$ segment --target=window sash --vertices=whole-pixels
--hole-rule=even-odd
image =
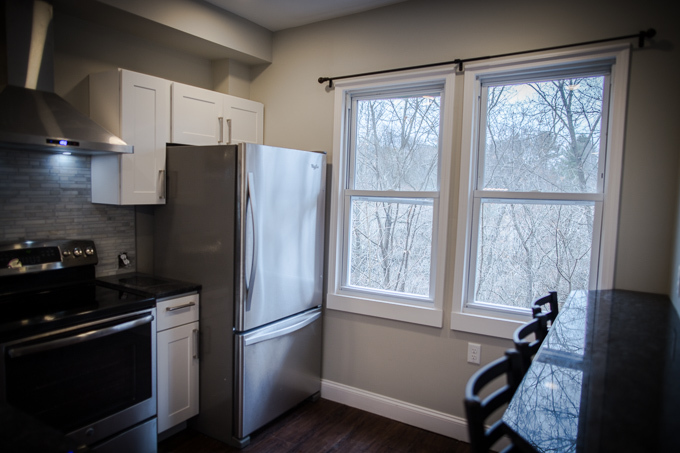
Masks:
[[[601,109],[599,154],[598,163],[598,178],[596,192],[589,193],[604,193],[605,181],[604,182],[607,152],[607,143],[609,123],[611,88],[611,66],[597,66],[588,70],[580,68],[556,70],[552,69],[538,74],[534,72],[516,73],[502,76],[488,77],[481,78],[478,82],[480,86],[480,95],[478,99],[478,109],[479,113],[475,154],[476,156],[474,172],[476,176],[476,190],[483,190],[485,161],[487,115],[488,91],[489,87],[513,84],[521,84],[547,81],[564,78],[603,76],[603,96]],[[552,193],[565,193],[561,192],[548,192]]]
[[[347,145],[346,176],[341,188],[343,204],[342,215],[342,257],[339,290],[354,295],[364,294],[375,299],[393,300],[404,303],[430,306],[434,305],[438,255],[437,243],[439,235],[440,191],[358,190],[354,189],[355,185],[357,147],[357,122],[358,102],[365,100],[372,100],[421,96],[436,96],[440,98],[439,126],[437,158],[436,187],[441,189],[442,167],[442,152],[444,105],[445,94],[443,84],[439,82],[403,88],[387,89],[347,95],[347,124],[349,125],[347,133]],[[429,199],[433,209],[430,251],[429,285],[427,296],[354,286],[349,283],[351,270],[350,241],[352,216],[351,211],[353,198],[373,199],[383,201],[412,203],[420,199]]]
[[[431,305],[434,301],[435,291],[438,235],[439,221],[439,211],[440,205],[438,192],[410,192],[354,191],[346,190],[344,196],[343,227],[342,270],[340,286],[340,290],[349,290],[356,293],[365,293],[373,295],[382,295],[402,301],[412,301],[419,304],[426,303]],[[356,286],[350,284],[351,261],[350,252],[351,246],[352,198],[363,199],[374,199],[378,201],[397,202],[404,201],[410,204],[418,200],[430,200],[433,212],[432,219],[430,254],[429,285],[428,296]]]
[[[513,318],[530,315],[530,310],[526,308],[507,306],[474,300],[477,281],[477,260],[479,259],[481,206],[484,200],[495,203],[563,204],[574,205],[585,203],[594,204],[594,213],[590,263],[589,289],[597,288],[597,278],[600,261],[600,234],[602,225],[605,181],[607,158],[611,84],[611,62],[597,66],[593,66],[539,70],[523,70],[480,77],[476,81],[478,85],[476,132],[472,174],[475,188],[470,192],[471,214],[471,235],[467,246],[468,262],[465,271],[466,289],[462,306],[466,312],[484,316],[509,316]],[[523,84],[567,78],[587,77],[604,76],[599,148],[597,188],[595,192],[576,193],[535,191],[529,192],[522,192],[499,190],[484,190],[484,179],[488,92],[489,87],[516,84]]]
[[[560,199],[535,196],[531,198],[519,198],[515,199],[503,197],[475,197],[473,201],[473,212],[468,266],[466,270],[467,274],[466,278],[467,282],[464,306],[470,313],[485,315],[493,314],[498,315],[530,316],[531,312],[529,308],[524,308],[512,306],[507,306],[476,300],[475,296],[477,272],[477,262],[479,255],[480,216],[483,202],[496,203],[516,204],[553,205],[560,204],[569,206],[580,205],[592,205],[594,209],[593,216],[593,228],[590,247],[589,289],[595,288],[597,284],[597,273],[599,265],[600,238],[603,210],[603,200],[594,200],[589,197],[579,200],[570,199],[566,197]]]
[[[362,94],[348,95],[348,103],[351,107],[347,111],[349,128],[348,135],[348,147],[347,160],[348,170],[346,174],[346,178],[344,190],[355,190],[356,163],[357,149],[356,150],[358,128],[357,123],[358,101],[375,100],[394,98],[406,98],[419,96],[436,96],[440,98],[440,113],[438,153],[438,169],[436,177],[436,186],[439,190],[441,186],[442,168],[442,148],[443,112],[444,88],[441,83],[406,88],[386,90]]]

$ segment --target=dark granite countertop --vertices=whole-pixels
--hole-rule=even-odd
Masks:
[[[105,286],[135,293],[160,299],[200,291],[202,286],[199,284],[181,281],[154,275],[135,272],[119,274],[113,276],[101,277],[97,279],[98,283]]]
[[[680,424],[680,320],[668,297],[663,295],[617,290],[602,291],[579,291],[571,294],[503,416],[503,421],[539,451],[564,452],[603,452],[680,451],[680,433],[675,432]]]

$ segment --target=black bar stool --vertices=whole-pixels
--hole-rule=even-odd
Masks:
[[[522,378],[522,359],[517,350],[507,350],[504,356],[490,363],[479,370],[471,377],[466,386],[465,406],[472,453],[486,453],[505,434],[512,435],[511,431],[500,419],[487,430],[485,426],[485,421],[490,415],[504,404],[509,403]],[[504,376],[506,377],[506,384],[482,400],[479,395],[481,391],[490,383]],[[521,451],[514,443],[504,449],[502,453]]]
[[[534,318],[544,318],[546,327],[545,334],[547,334],[547,330],[554,322],[559,310],[558,303],[557,292],[552,291],[547,295],[535,300],[532,304],[532,314]],[[545,306],[550,308],[546,311],[542,311]]]

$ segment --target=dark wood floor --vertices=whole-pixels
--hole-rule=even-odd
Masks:
[[[376,452],[469,453],[469,445],[453,439],[324,399],[313,402],[306,402],[251,436],[251,444],[241,450],[234,448],[202,434],[196,432],[189,428],[161,442],[158,448],[158,453],[222,453],[233,452],[254,453],[271,453]]]

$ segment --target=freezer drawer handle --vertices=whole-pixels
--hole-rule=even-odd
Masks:
[[[196,305],[195,302],[189,302],[189,303],[171,307],[166,307],[166,311],[170,312],[182,309],[191,307]]]
[[[322,315],[320,311],[309,315],[301,321],[295,324],[272,331],[267,331],[250,336],[245,335],[244,342],[244,347],[275,338],[283,336],[301,329],[315,321]]]
[[[72,336],[57,339],[42,343],[12,348],[8,350],[8,354],[11,358],[15,358],[52,350],[69,346],[103,337],[135,328],[141,325],[149,323],[155,318],[150,314],[145,317],[129,321],[124,323],[82,333]]]

